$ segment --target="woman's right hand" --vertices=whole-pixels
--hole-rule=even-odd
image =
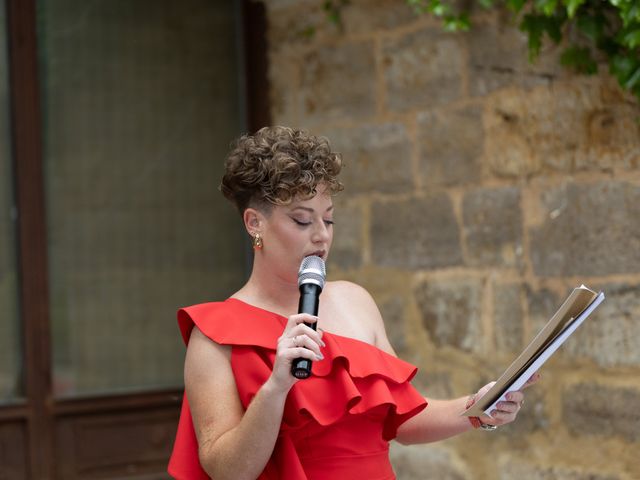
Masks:
[[[281,391],[286,392],[299,380],[291,374],[291,370],[294,359],[299,358],[305,358],[315,362],[324,358],[320,350],[325,345],[322,339],[322,331],[314,330],[304,323],[313,324],[317,322],[317,317],[307,314],[296,314],[290,316],[284,331],[277,343],[276,355],[272,374],[269,380],[272,382],[272,386]]]

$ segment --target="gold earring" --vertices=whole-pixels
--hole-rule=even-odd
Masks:
[[[253,245],[253,249],[256,250],[261,250],[263,247],[263,240],[260,234],[256,233],[253,237],[252,243]]]

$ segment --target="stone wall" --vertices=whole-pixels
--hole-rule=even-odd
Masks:
[[[622,92],[610,77],[576,77],[559,68],[559,50],[547,47],[537,64],[527,63],[526,40],[506,16],[478,11],[471,33],[445,34],[436,20],[415,16],[402,0],[352,0],[345,10],[342,31],[326,21],[318,1],[271,0],[267,3],[272,115],[275,123],[301,126],[328,137],[344,155],[346,191],[337,198],[336,233],[329,277],[353,279],[368,288],[380,305],[391,340],[400,356],[422,367],[415,383],[430,397],[466,396],[497,376],[550,317],[573,287],[582,284],[605,291],[608,299],[543,369],[543,381],[530,391],[519,421],[494,433],[473,432],[431,446],[393,446],[393,458],[399,479],[640,479],[640,319],[640,109],[636,100]]]

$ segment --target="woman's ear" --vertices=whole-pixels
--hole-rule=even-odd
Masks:
[[[260,233],[263,226],[264,218],[261,212],[253,208],[246,208],[243,214],[243,219],[245,227],[250,236],[254,237],[256,233]]]

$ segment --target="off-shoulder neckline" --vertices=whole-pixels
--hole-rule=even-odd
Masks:
[[[231,300],[239,303],[245,306],[262,312],[266,314],[274,316],[286,322],[289,319],[283,315],[249,303],[245,301],[235,297],[229,297],[224,301],[227,302]],[[325,334],[360,343],[366,345],[395,358],[399,358],[383,350],[376,345],[359,339],[343,335],[338,334],[324,330]]]
[[[268,310],[264,308],[260,307],[257,306],[235,297],[230,297],[225,300],[225,302],[232,301],[238,302],[246,306],[254,309],[259,310],[267,314],[273,315],[275,316],[286,320],[288,318],[287,317],[279,313]]]

